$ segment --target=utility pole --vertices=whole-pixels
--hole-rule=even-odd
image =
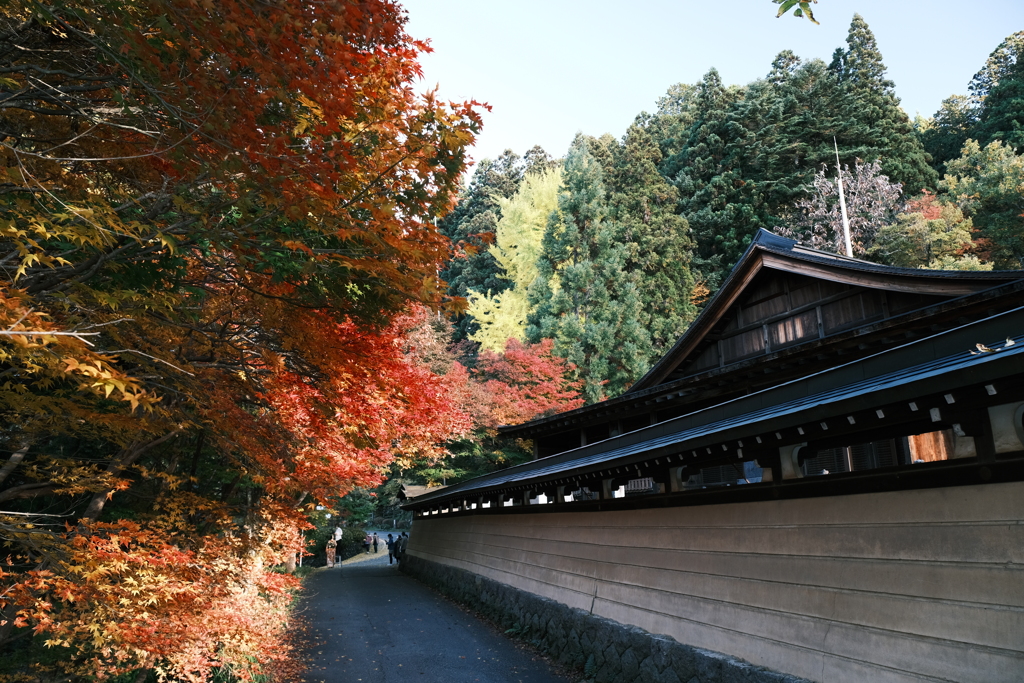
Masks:
[[[840,204],[845,241],[846,253],[847,257],[853,257],[850,227],[847,213],[844,192],[841,167],[838,152],[838,148],[835,136],[834,137],[834,145],[837,162],[837,178]]]

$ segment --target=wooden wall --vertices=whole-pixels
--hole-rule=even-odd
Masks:
[[[483,515],[415,520],[408,552],[424,559],[459,567],[593,613],[669,636],[687,644],[726,653],[775,670],[829,683],[952,681],[996,683],[1024,681],[1024,482],[786,501],[609,512]]]

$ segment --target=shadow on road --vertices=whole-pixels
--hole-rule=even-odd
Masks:
[[[566,683],[567,679],[556,674],[545,660],[522,648],[489,625],[399,572],[397,563],[389,566],[386,552],[349,558],[340,568],[319,570],[308,577],[299,609],[300,628],[304,629],[305,652],[308,663],[303,683]]]

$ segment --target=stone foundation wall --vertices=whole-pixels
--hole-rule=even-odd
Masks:
[[[457,568],[406,555],[401,564],[402,571],[490,619],[512,634],[529,642],[561,665],[583,671],[587,679],[599,683],[801,683],[802,679],[768,670],[725,655],[684,645],[669,637],[651,634],[637,627],[622,624]]]

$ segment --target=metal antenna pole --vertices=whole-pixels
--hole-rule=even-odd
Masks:
[[[839,195],[845,242],[846,254],[849,257],[853,257],[851,235],[845,200],[841,169],[836,139],[834,135],[834,145],[837,162],[837,176]]]

